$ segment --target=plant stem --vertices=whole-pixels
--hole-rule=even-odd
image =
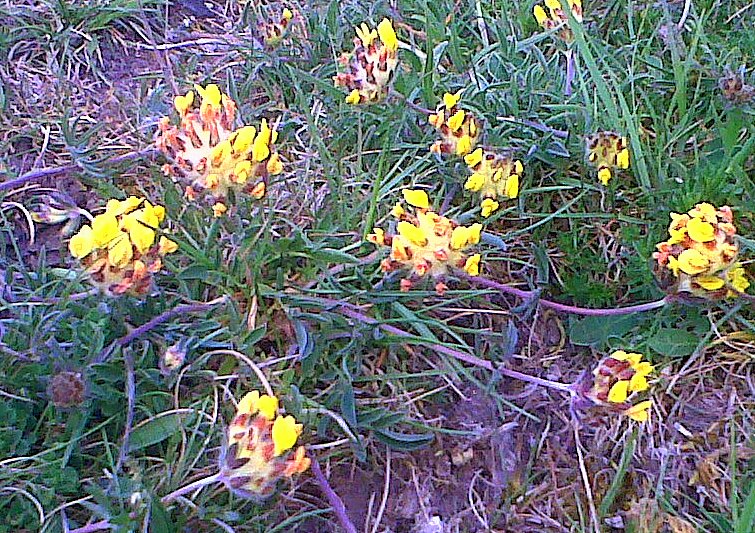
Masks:
[[[178,497],[194,491],[203,487],[217,482],[222,481],[222,475],[219,471],[218,473],[202,478],[176,490],[161,498],[161,503],[165,504],[169,503]]]
[[[108,529],[112,529],[114,527],[106,520],[100,520],[102,521],[95,522],[69,531],[69,533],[89,533]]]
[[[0,193],[25,184],[29,182],[39,180],[45,177],[53,176],[70,172],[79,169],[79,166],[75,164],[63,165],[65,166],[52,167],[31,171],[21,175],[13,179],[0,183]],[[159,153],[153,148],[129,152],[109,159],[107,163],[117,163],[139,158],[153,155]]]
[[[663,307],[672,301],[672,296],[667,296],[661,299],[645,303],[625,307],[609,308],[587,308],[564,304],[544,299],[537,299],[538,303],[544,307],[567,313],[585,316],[615,316],[647,311]],[[527,291],[519,289],[479,276],[471,276],[461,271],[457,271],[456,275],[472,284],[489,288],[527,300],[531,300],[537,297],[536,291]]]
[[[134,340],[161,324],[173,318],[184,314],[201,312],[208,310],[216,305],[227,301],[227,296],[223,296],[207,302],[191,304],[185,304],[179,305],[155,317],[144,324],[132,330],[127,334],[114,342],[106,348],[94,359],[93,364],[99,364],[104,362],[117,347],[124,347]]]
[[[428,343],[427,346],[438,352],[452,357],[459,360],[491,371],[498,372],[507,377],[566,392],[572,393],[573,389],[572,384],[557,382],[537,377],[500,366],[494,366],[490,361],[482,359],[470,354],[436,343]],[[388,324],[381,323],[377,320],[354,309],[344,302],[340,302],[323,298],[317,300],[327,300],[333,303],[338,312],[357,321],[377,326],[384,331],[400,337],[414,337],[409,332]]]
[[[331,487],[327,479],[320,468],[319,464],[314,456],[311,456],[311,469],[320,488],[327,498],[339,522],[344,530],[348,533],[357,533],[357,530],[348,516],[345,506],[343,502],[336,492]]]

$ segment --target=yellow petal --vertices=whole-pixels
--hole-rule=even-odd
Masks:
[[[499,202],[492,200],[494,199],[486,198],[481,202],[481,216],[485,218],[489,217],[492,213],[496,211],[500,206]]]
[[[121,237],[111,242],[108,251],[108,262],[112,265],[121,268],[125,267],[131,260],[133,256],[133,248],[129,238],[125,234],[121,233]]]
[[[622,169],[629,169],[629,150],[625,148],[620,151],[617,155],[616,160],[617,166]]]
[[[290,449],[295,445],[298,438],[302,431],[302,424],[297,424],[293,416],[278,416],[273,424],[272,431],[272,437],[274,445],[274,455],[277,456]]]
[[[535,5],[533,10],[534,16],[539,25],[543,25],[548,20],[548,16],[545,11],[541,5]]]
[[[257,404],[260,398],[259,392],[255,390],[246,394],[238,404],[237,409],[237,414],[244,414],[253,415],[257,413],[258,409]]]
[[[709,261],[700,251],[693,249],[687,249],[682,251],[678,257],[678,263],[679,269],[687,274],[694,275],[704,272],[709,267]]]
[[[121,234],[117,218],[112,214],[106,212],[106,213],[94,217],[91,225],[96,246],[101,247],[106,245],[115,238]]]
[[[608,402],[618,403],[622,403],[626,401],[628,396],[629,382],[628,380],[620,380],[612,386],[609,392],[608,397]]]
[[[475,173],[470,176],[465,183],[465,189],[475,192],[480,190],[484,186],[485,178],[481,173]]]
[[[464,226],[458,226],[453,229],[450,242],[450,247],[455,250],[459,250],[467,245],[469,239],[469,235],[470,229]]]
[[[406,213],[404,209],[401,205],[397,203],[392,209],[390,214],[396,218],[399,218]]]
[[[208,84],[205,89],[198,85],[193,86],[202,99],[203,103],[208,103],[214,106],[220,106],[222,98],[222,94],[219,88],[216,84]]]
[[[605,168],[601,168],[598,172],[598,177],[600,181],[601,181],[603,185],[608,185],[609,182],[612,176],[610,169],[603,167]]]
[[[649,410],[652,406],[652,402],[648,400],[646,401],[642,401],[635,405],[624,411],[624,414],[628,416],[634,420],[640,422],[646,422],[649,418]]]
[[[179,95],[174,98],[174,105],[176,109],[181,115],[185,114],[188,109],[192,106],[194,99],[194,91],[189,91],[184,95]]]
[[[476,223],[468,227],[469,231],[468,236],[468,244],[472,245],[476,244],[480,242],[482,228],[482,224]]]
[[[267,163],[267,170],[269,174],[273,175],[277,175],[283,172],[284,167],[282,162],[281,162],[279,154],[273,153]]]
[[[463,135],[459,140],[456,147],[456,154],[460,156],[464,155],[470,152],[472,148],[472,141],[469,135]]]
[[[260,414],[269,420],[273,420],[277,412],[279,405],[278,397],[266,395],[261,395],[257,403],[257,407],[259,410]]]
[[[459,110],[451,116],[448,120],[448,124],[450,129],[454,132],[459,130],[463,123],[465,117],[465,113],[463,110]]]
[[[224,203],[218,202],[212,206],[213,214],[214,217],[217,218],[221,217],[226,211],[227,213],[227,207]]]
[[[388,18],[384,18],[377,27],[377,32],[381,40],[385,47],[392,51],[396,51],[398,47],[398,42],[396,34],[391,22]]]
[[[429,198],[427,194],[424,190],[410,189],[403,189],[402,192],[404,200],[410,205],[422,209],[429,209]]]
[[[360,93],[358,89],[353,89],[346,98],[345,101],[348,104],[356,105],[360,103],[361,99],[361,97]]]
[[[506,181],[504,191],[504,193],[507,197],[512,199],[517,198],[519,190],[519,175],[515,174],[511,174]]]
[[[561,9],[561,5],[559,0],[545,0],[545,5],[550,9]]]
[[[237,130],[234,140],[233,138],[233,150],[237,153],[242,154],[246,154],[253,143],[257,132],[255,127],[251,126],[245,126]]]
[[[483,160],[483,152],[482,148],[478,148],[472,152],[464,157],[465,163],[470,167],[474,167],[478,164]]]
[[[77,259],[80,259],[88,255],[93,251],[95,244],[94,234],[90,226],[86,225],[81,228],[78,233],[71,238],[69,242],[69,250],[72,256]]]
[[[629,382],[629,391],[634,392],[641,392],[646,390],[650,387],[646,378],[646,377],[636,372],[632,377]]]
[[[294,16],[292,12],[289,8],[284,8],[282,12],[282,18],[286,20],[291,20]]]
[[[521,175],[523,172],[524,168],[522,163],[519,159],[514,162],[515,172],[516,174]]]
[[[463,90],[461,90],[453,94],[449,93],[445,93],[443,97],[443,102],[446,109],[449,110],[458,104],[460,100]]]
[[[712,224],[708,222],[706,222],[699,218],[692,218],[687,224],[686,228],[689,236],[692,240],[702,243],[711,241],[715,239],[715,230]]]
[[[463,268],[464,271],[473,276],[478,276],[480,272],[479,265],[480,265],[481,255],[479,254],[474,254],[467,259]]]
[[[720,289],[725,285],[725,281],[719,277],[713,276],[699,276],[694,279],[695,283],[696,283],[706,290],[713,291]]]

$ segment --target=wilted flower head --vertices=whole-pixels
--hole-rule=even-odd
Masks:
[[[699,203],[686,214],[670,213],[672,221],[668,229],[669,239],[656,245],[657,252],[652,253],[661,277],[670,273],[675,279],[675,292],[685,292],[708,298],[721,298],[727,296],[736,296],[736,292],[745,292],[750,284],[745,275],[745,271],[736,261],[739,250],[731,207],[725,206],[718,209],[708,203]]]
[[[247,497],[267,497],[274,491],[277,481],[282,477],[289,477],[309,469],[310,459],[305,456],[305,450],[302,445],[292,451],[302,431],[302,424],[297,423],[293,416],[279,414],[279,403],[278,398],[254,391],[245,395],[237,406],[237,412],[229,427],[228,434],[228,449],[221,461],[221,477],[231,490]]]
[[[561,28],[557,35],[568,44],[573,40],[573,34],[568,25],[568,16],[564,13],[560,0],[545,0],[545,7],[549,10],[547,11],[540,5],[535,5],[533,9],[535,18],[540,26],[547,31],[550,31],[560,27]],[[581,23],[583,18],[582,4],[580,0],[564,0],[569,6],[576,21]]]
[[[466,180],[465,189],[480,193],[482,198],[481,205],[483,217],[487,217],[498,209],[500,205],[497,200],[502,197],[507,198],[517,198],[519,191],[519,183],[523,168],[522,162],[507,155],[499,155],[485,151],[480,147],[464,157],[469,169],[474,173]]]
[[[48,386],[48,394],[55,407],[66,408],[76,407],[84,402],[86,394],[86,387],[83,375],[79,372],[69,371],[61,371],[55,373],[52,377]]]
[[[388,272],[403,268],[411,269],[410,277],[401,281],[401,290],[408,291],[412,285],[411,277],[419,278],[428,275],[437,278],[447,273],[450,266],[462,268],[471,275],[479,275],[480,253],[469,256],[464,254],[464,250],[480,241],[482,225],[478,223],[470,226],[463,226],[430,210],[429,200],[425,191],[405,189],[402,194],[409,207],[409,212],[399,202],[391,212],[399,221],[397,225],[397,234],[389,235],[379,228],[374,228],[372,234],[368,235],[367,240],[381,246],[389,246],[391,250],[389,258],[384,260],[381,265],[384,272]],[[435,287],[441,294],[446,286],[440,283]]]
[[[350,104],[361,104],[378,102],[386,96],[395,70],[398,64],[397,52],[398,48],[398,40],[394,29],[391,20],[384,18],[375,30],[364,23],[357,27],[354,42],[354,52],[344,54],[338,59],[343,71],[338,73],[334,78],[335,87],[345,87],[349,92],[345,101]]]
[[[620,349],[599,362],[593,373],[591,386],[587,389],[585,396],[593,402],[620,412],[637,421],[644,422],[649,418],[649,410],[652,404],[650,400],[636,402],[638,394],[649,390],[647,378],[653,372],[654,368],[648,361],[642,361],[642,355],[638,353],[628,353]]]
[[[219,216],[224,212],[226,197],[229,190],[247,193],[258,199],[264,196],[269,175],[276,175],[282,172],[283,166],[274,147],[278,134],[263,118],[259,130],[252,126],[243,126],[234,130],[236,104],[213,83],[204,88],[195,84],[195,89],[201,98],[198,106],[195,100],[195,92],[191,91],[174,99],[174,105],[179,114],[180,122],[179,126],[172,125],[168,117],[163,117],[160,122],[156,145],[172,161],[164,167],[166,173],[187,185],[186,194],[192,200],[199,194],[206,193],[215,215]]]
[[[477,119],[471,113],[460,108],[459,103],[463,90],[456,93],[445,93],[442,101],[438,106],[435,113],[429,116],[429,123],[440,132],[442,139],[431,146],[431,151],[440,154],[452,154],[463,156],[471,152],[477,143],[480,133],[480,125]]]
[[[284,8],[281,13],[279,21],[265,22],[260,23],[259,28],[265,46],[269,48],[273,48],[279,45],[289,30],[291,24],[295,17],[298,19],[298,12],[296,15],[290,8]]]
[[[160,358],[159,365],[161,373],[166,376],[179,369],[184,364],[188,350],[187,349],[186,340],[183,339],[164,350]]]
[[[69,240],[69,250],[72,256],[80,261],[86,272],[91,283],[110,295],[118,295],[126,293],[141,295],[147,293],[151,286],[152,274],[162,269],[162,257],[177,250],[177,244],[163,235],[157,238],[157,231],[165,216],[165,207],[154,205],[142,198],[132,196],[123,201],[112,199],[107,202],[105,212],[94,217],[90,225],[85,225]]]
[[[626,138],[616,133],[608,131],[603,131],[586,137],[586,148],[587,160],[592,166],[598,170],[598,179],[606,186],[612,177],[612,170],[617,169],[628,169],[630,164],[630,154]]]
[[[719,87],[724,98],[729,102],[736,105],[740,105],[755,101],[755,87],[745,82],[745,68],[743,66],[736,71],[733,71],[727,67],[723,75],[719,80]]]

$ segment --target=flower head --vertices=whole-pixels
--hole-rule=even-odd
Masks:
[[[174,105],[180,117],[180,126],[173,125],[168,117],[163,117],[160,122],[156,145],[172,162],[164,167],[167,174],[187,185],[186,193],[191,201],[203,193],[208,197],[208,205],[223,204],[230,190],[247,193],[258,199],[264,194],[268,176],[282,173],[283,167],[274,147],[278,135],[275,127],[263,119],[258,130],[253,126],[243,126],[234,130],[236,104],[215,85],[211,84],[204,88],[196,84],[195,89],[200,96],[200,102],[196,101],[193,90],[175,98]],[[214,208],[215,215],[219,216],[218,208]]]
[[[572,42],[574,37],[572,32],[568,25],[568,16],[563,10],[560,0],[545,0],[545,8],[538,4],[534,6],[533,11],[534,16],[540,26],[547,31],[554,30],[560,28],[560,30],[557,34],[562,40],[568,43]],[[577,22],[581,23],[583,15],[581,0],[564,0],[569,6],[573,16]]]
[[[335,87],[343,87],[349,91],[346,99],[347,103],[356,105],[381,101],[388,93],[389,86],[398,63],[398,40],[394,29],[391,20],[384,18],[375,30],[363,23],[355,29],[354,48],[353,52],[342,55],[339,61],[341,69],[334,78]]]
[[[79,260],[92,284],[111,295],[129,294],[140,295],[146,294],[151,287],[152,274],[162,269],[162,257],[177,250],[177,244],[163,235],[157,238],[157,231],[165,216],[165,208],[151,203],[145,199],[132,196],[124,200],[111,199],[107,203],[105,212],[94,217],[90,225],[83,226],[69,241],[69,251],[74,258]]]
[[[270,49],[277,47],[292,30],[301,26],[302,22],[300,14],[295,10],[284,8],[281,12],[280,16],[278,20],[264,21],[258,25],[259,33],[262,37],[264,46]]]
[[[437,107],[435,113],[429,116],[429,123],[440,132],[442,139],[431,146],[431,151],[440,154],[454,154],[460,156],[468,155],[476,145],[480,135],[480,124],[473,114],[459,107],[462,91],[455,93],[445,93],[442,102]]]
[[[685,292],[697,296],[714,299],[736,296],[738,292],[745,292],[750,284],[746,277],[744,268],[736,261],[739,249],[731,208],[725,206],[717,209],[709,203],[700,203],[685,214],[671,213],[671,222],[668,229],[669,239],[656,245],[657,251],[652,254],[656,262],[656,271],[661,278],[672,278],[675,292]]]
[[[425,191],[415,190],[404,190],[403,195],[408,208],[404,208],[400,202],[392,213],[398,220],[395,234],[390,235],[380,228],[374,228],[373,233],[367,236],[368,241],[391,248],[390,257],[384,260],[381,265],[384,273],[404,268],[412,270],[409,278],[402,280],[402,290],[409,290],[412,285],[412,278],[421,278],[427,275],[438,279],[448,272],[449,267],[462,268],[472,275],[479,275],[480,254],[476,254],[469,256],[464,253],[467,248],[480,242],[481,224],[463,226],[430,210],[430,203]]]
[[[472,174],[465,183],[465,189],[480,193],[482,198],[481,205],[483,217],[487,217],[499,208],[500,204],[497,200],[502,197],[507,198],[517,198],[519,191],[519,183],[523,168],[522,162],[505,155],[498,155],[485,151],[481,148],[478,148],[464,158]]]
[[[221,462],[222,478],[232,490],[246,497],[264,497],[270,495],[281,477],[289,477],[307,470],[311,460],[305,456],[304,446],[294,449],[303,428],[292,415],[283,415],[279,413],[279,400],[274,396],[260,395],[258,391],[252,391],[244,396],[238,404],[236,414],[228,429],[228,449]]]
[[[616,133],[608,131],[603,131],[586,137],[586,153],[589,164],[598,170],[598,177],[603,185],[607,185],[612,176],[612,171],[616,169],[628,169],[630,164],[630,153],[628,147],[626,138]]]
[[[622,413],[637,421],[643,422],[648,419],[651,402],[646,400],[635,403],[639,395],[649,389],[648,377],[654,371],[654,367],[648,362],[642,360],[642,355],[638,353],[628,353],[619,349],[599,362],[593,373],[591,383],[584,395],[595,404],[605,406]]]

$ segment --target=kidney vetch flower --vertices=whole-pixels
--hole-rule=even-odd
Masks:
[[[260,395],[257,390],[246,394],[238,404],[236,414],[228,428],[228,448],[221,459],[220,479],[233,491],[245,497],[267,497],[273,492],[279,479],[306,471],[310,465],[310,459],[306,457],[304,446],[299,446],[294,450],[303,426],[295,421],[294,416],[279,414],[279,401],[277,397],[268,395]]]
[[[603,185],[607,185],[612,177],[612,171],[616,169],[628,169],[630,164],[630,155],[626,137],[610,131],[603,131],[595,134],[591,135],[586,138],[586,153],[589,164],[598,170],[598,177]]]
[[[471,152],[479,139],[480,131],[480,124],[473,114],[462,109],[459,104],[463,90],[453,94],[445,93],[442,101],[436,109],[435,113],[429,116],[429,123],[439,131],[443,138],[431,146],[431,152],[442,154],[452,154],[463,156]]]
[[[480,242],[482,225],[478,223],[468,226],[463,226],[430,210],[429,199],[425,191],[405,189],[401,192],[409,210],[405,209],[399,202],[393,209],[392,215],[399,220],[396,234],[390,235],[380,228],[374,228],[372,233],[367,238],[370,242],[391,248],[390,256],[381,263],[382,271],[389,272],[403,268],[412,269],[409,277],[401,281],[401,291],[408,291],[413,284],[412,280],[429,275],[435,278],[442,278],[448,271],[450,267],[462,268],[471,275],[479,275],[480,254],[466,255],[463,250]],[[436,284],[436,290],[442,294],[446,287],[441,281]]]
[[[157,232],[165,216],[165,208],[151,203],[145,199],[132,196],[123,201],[112,199],[107,202],[105,212],[94,217],[90,225],[83,226],[69,241],[69,251],[74,258],[78,259],[84,268],[90,282],[107,294],[116,295],[127,293],[135,295],[144,295],[151,289],[152,274],[162,269],[162,257],[177,250],[177,244],[164,236],[157,237]]]
[[[732,210],[727,205],[717,209],[709,203],[700,203],[685,214],[671,213],[671,222],[668,229],[669,239],[656,245],[657,251],[652,254],[657,263],[657,272],[662,279],[671,275],[674,282],[674,291],[690,293],[694,295],[715,299],[725,297],[733,297],[746,291],[750,284],[741,265],[736,262],[739,250]]]
[[[535,5],[533,9],[534,15],[539,25],[547,31],[554,30],[560,28],[557,34],[562,40],[568,43],[572,42],[573,38],[573,34],[568,25],[568,18],[559,0],[545,0],[545,7],[548,9],[548,13],[540,4]],[[582,5],[581,0],[564,0],[569,6],[574,17],[577,22],[581,23],[583,16]]]
[[[171,162],[163,167],[165,172],[186,185],[186,196],[193,201],[197,195],[206,193],[215,215],[219,216],[227,210],[226,201],[229,190],[246,193],[258,199],[265,195],[269,175],[276,175],[282,172],[283,166],[274,146],[278,133],[263,119],[259,129],[247,125],[234,130],[236,104],[213,83],[204,87],[195,84],[195,89],[201,100],[197,107],[194,90],[176,97],[173,103],[181,119],[178,126],[172,125],[168,116],[160,120],[156,144]]]
[[[398,47],[398,40],[391,21],[385,17],[375,29],[370,28],[365,22],[356,28],[356,36],[354,40],[354,52],[344,54],[338,59],[343,71],[337,73],[333,79],[336,87],[345,87],[349,92],[345,101],[350,104],[359,104],[379,102],[387,95],[390,83],[398,63],[397,51]]]
[[[469,169],[474,173],[466,180],[465,189],[472,191],[479,192],[482,198],[481,202],[482,216],[487,218],[500,207],[498,199],[502,197],[512,199],[517,197],[519,192],[519,183],[523,168],[522,162],[507,155],[499,155],[485,151],[480,147],[464,157]]]
[[[649,362],[642,360],[642,355],[638,353],[628,353],[619,349],[599,362],[592,375],[592,380],[584,395],[595,404],[610,408],[640,422],[647,421],[652,404],[650,400],[636,401],[639,394],[648,390],[649,386],[647,378],[653,372],[654,368]]]

